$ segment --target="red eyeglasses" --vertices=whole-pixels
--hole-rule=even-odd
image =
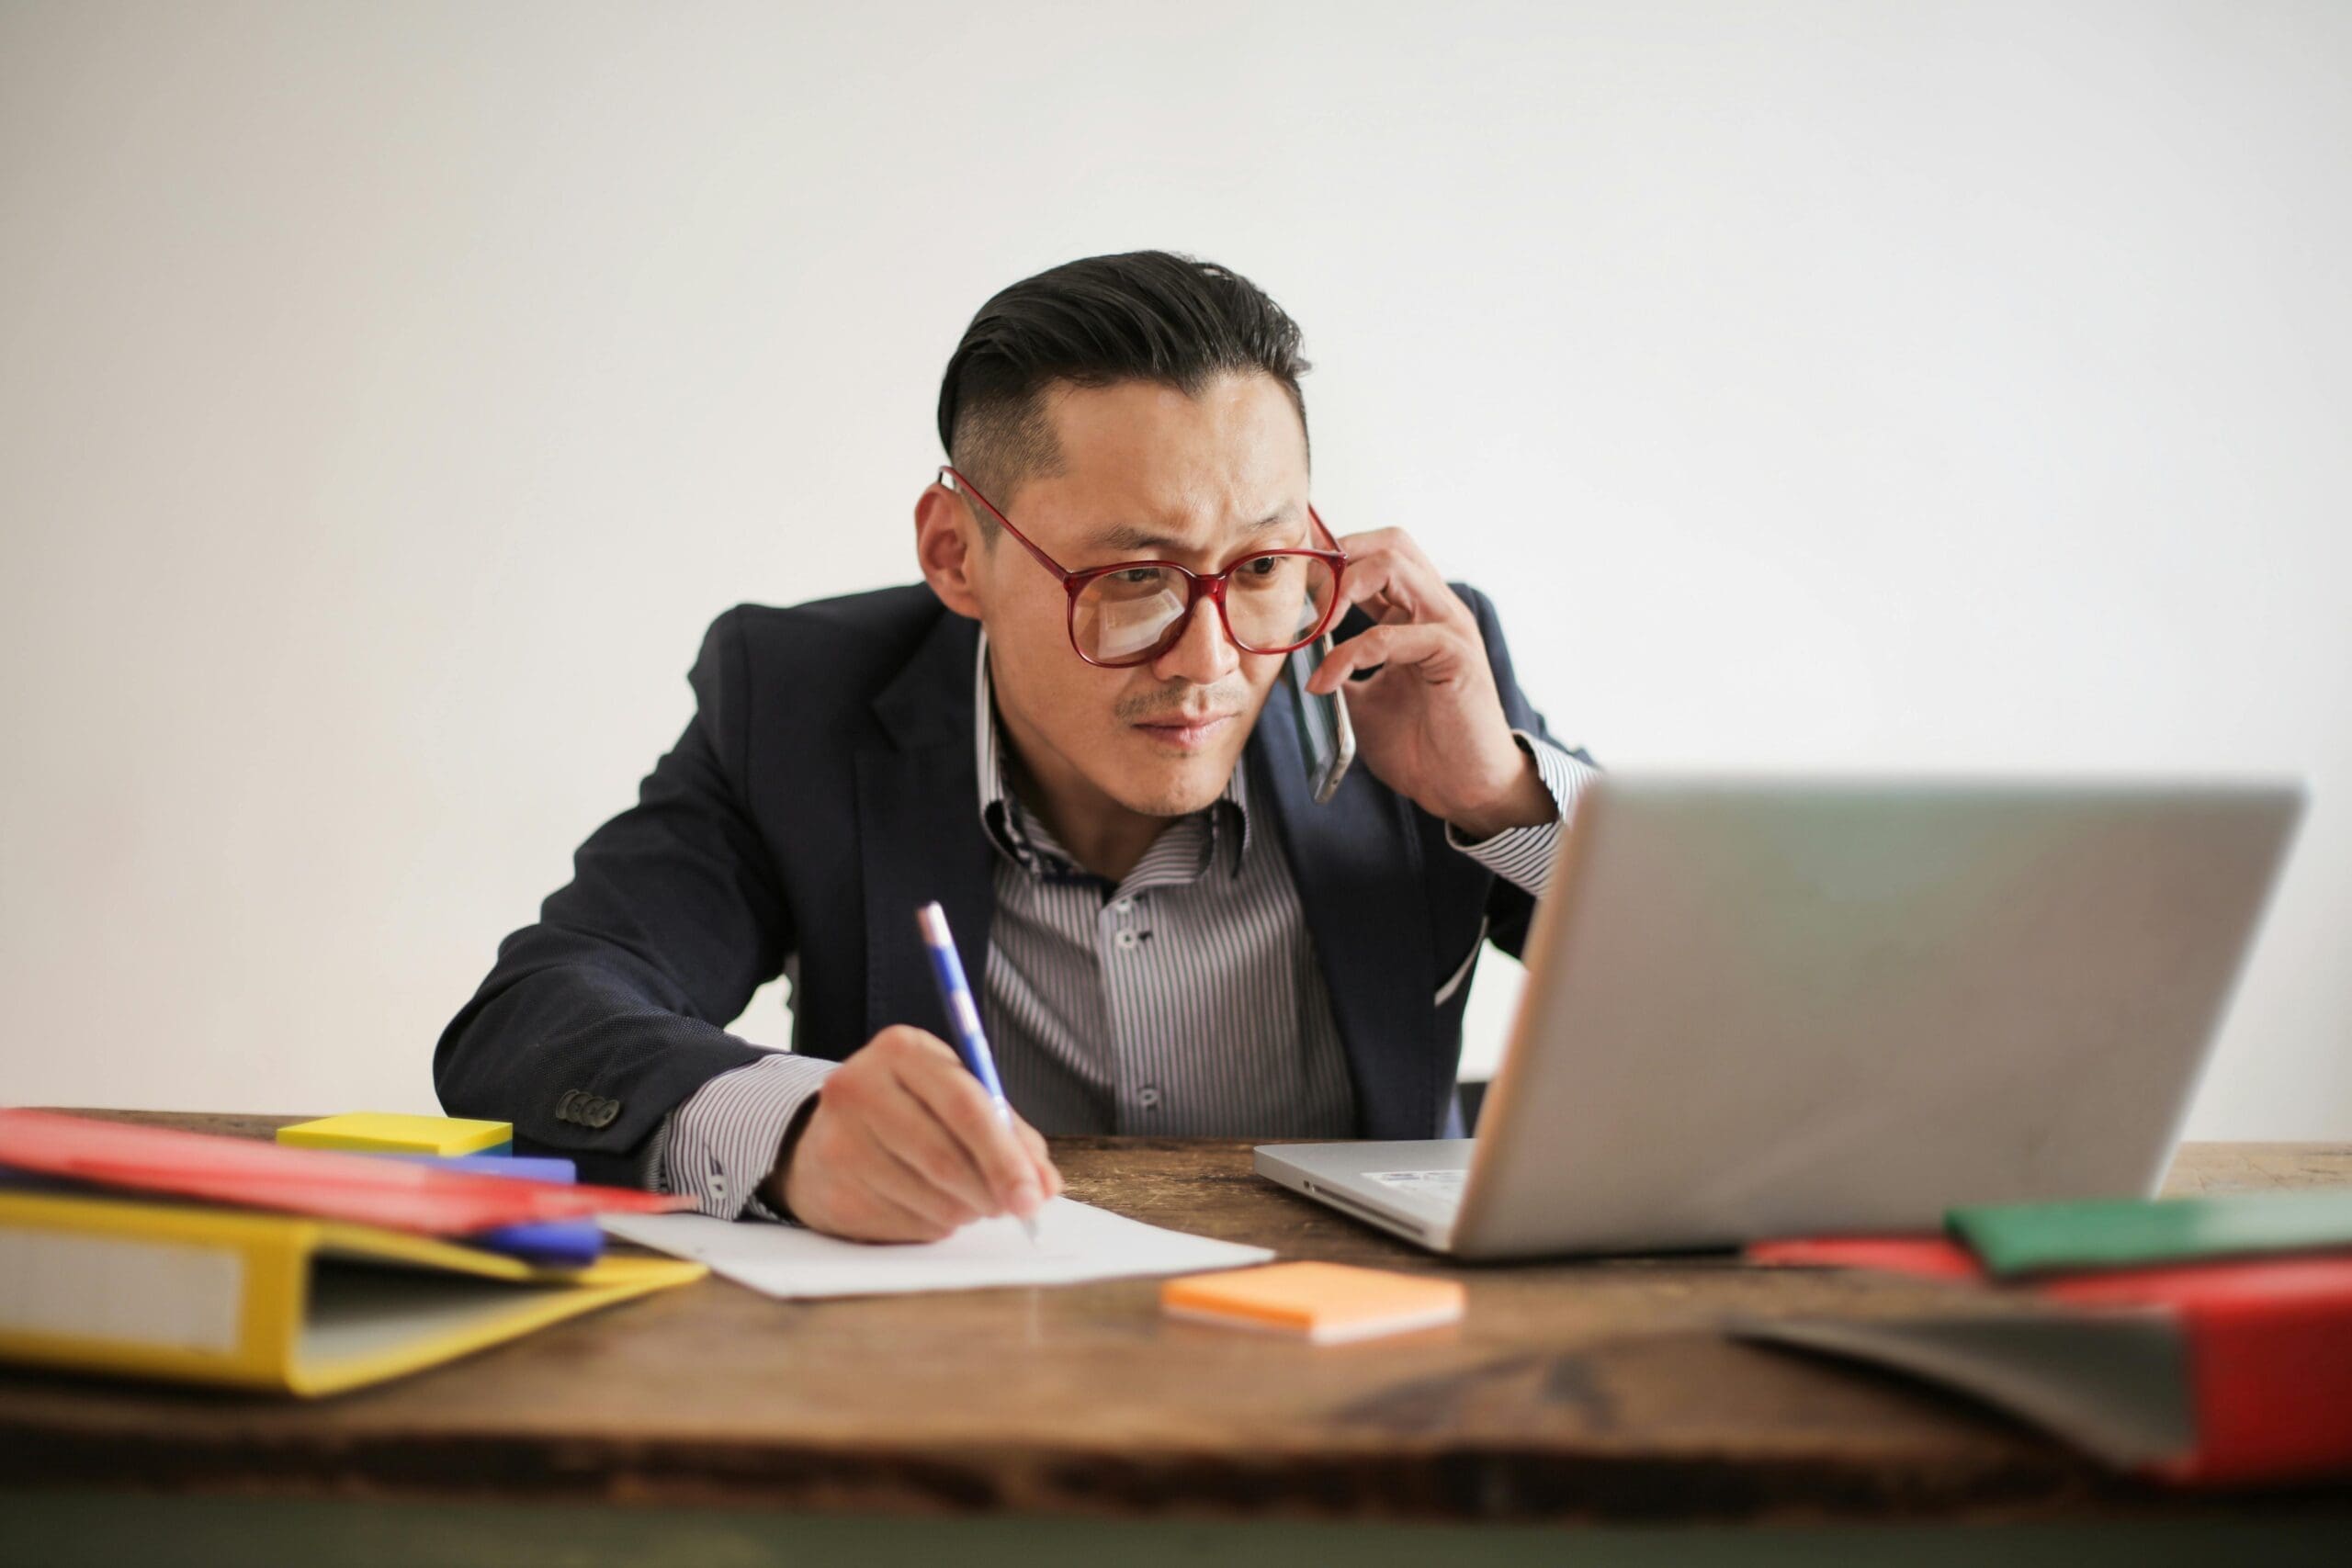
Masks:
[[[1172,560],[1125,561],[1073,573],[1053,559],[951,466],[941,467],[940,479],[980,503],[1036,561],[1061,581],[1067,594],[1069,632],[1073,649],[1088,663],[1105,668],[1127,668],[1157,659],[1180,639],[1196,604],[1204,596],[1215,604],[1227,638],[1245,652],[1280,655],[1305,646],[1322,635],[1339,605],[1340,588],[1349,558],[1309,504],[1310,520],[1331,549],[1282,549],[1250,552],[1212,574],[1199,574]]]

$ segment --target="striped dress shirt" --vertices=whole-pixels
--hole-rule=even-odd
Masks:
[[[984,630],[975,663],[978,810],[995,852],[995,909],[979,1002],[1008,1100],[1041,1133],[1344,1138],[1355,1128],[1354,1097],[1327,987],[1272,818],[1250,811],[1242,762],[1210,807],[1170,821],[1127,875],[1116,883],[1080,868],[1006,784]],[[639,1168],[648,1186],[691,1195],[703,1214],[789,1220],[757,1198],[789,1127],[839,1063],[780,1052],[708,1080],[657,1127]],[[1516,730],[1558,807],[1559,820],[1466,843],[1448,826],[1448,843],[1540,898],[1561,829],[1593,770],[1552,744]]]

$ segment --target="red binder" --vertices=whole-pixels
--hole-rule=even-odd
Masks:
[[[115,1189],[176,1196],[439,1235],[459,1235],[497,1226],[582,1217],[607,1212],[665,1212],[692,1206],[690,1199],[608,1187],[563,1185],[452,1171],[430,1165],[26,1110],[0,1110],[0,1168]]]
[[[2008,1408],[2118,1463],[2179,1484],[2222,1485],[2352,1474],[2352,1255],[2329,1254],[2102,1270],[2047,1278],[2018,1293],[2051,1304],[2049,1313],[1882,1321],[1865,1325],[1758,1322],[1742,1325],[1741,1335],[1896,1368]],[[1751,1262],[1872,1268],[1939,1279],[1983,1279],[1968,1250],[1948,1240],[1924,1236],[1828,1238],[1763,1243],[1747,1249]]]

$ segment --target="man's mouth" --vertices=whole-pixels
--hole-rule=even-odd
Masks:
[[[1204,746],[1238,716],[1228,711],[1197,716],[1177,716],[1163,719],[1136,723],[1136,728],[1160,743],[1185,750],[1195,750]]]

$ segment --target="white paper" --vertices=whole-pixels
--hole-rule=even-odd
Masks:
[[[1033,1245],[1015,1218],[978,1220],[937,1243],[871,1244],[847,1241],[778,1223],[725,1221],[692,1214],[616,1214],[600,1220],[610,1234],[665,1253],[704,1263],[721,1276],[775,1297],[800,1298],[1077,1283],[1100,1280],[1211,1270],[1270,1261],[1272,1250],[1193,1236],[1134,1221],[1066,1198],[1055,1198],[1037,1212],[1039,1240]]]

